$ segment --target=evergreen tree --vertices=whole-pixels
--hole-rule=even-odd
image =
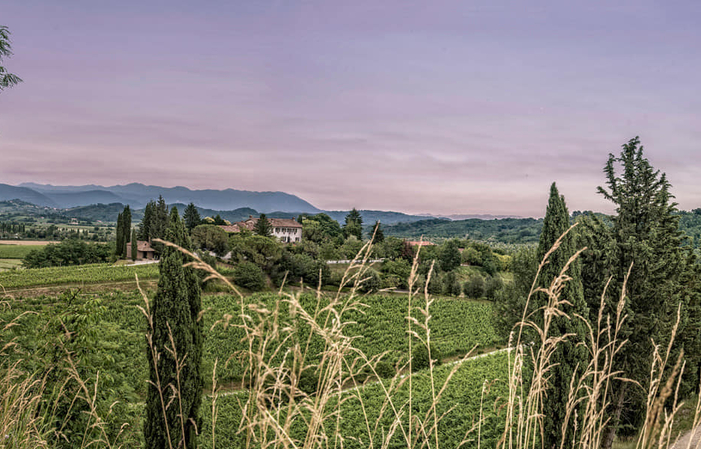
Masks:
[[[158,355],[157,361],[158,377],[154,368],[154,354],[149,348],[148,355],[150,373],[144,430],[146,447],[161,449],[172,447],[196,448],[196,429],[201,427],[199,411],[204,383],[201,370],[203,339],[203,326],[199,316],[201,309],[200,289],[197,277],[192,268],[182,267],[187,261],[182,252],[170,247],[165,247],[160,265],[160,275],[157,292],[150,311],[153,324],[153,348]],[[166,239],[187,249],[191,249],[190,241],[176,208],[172,209]],[[159,378],[167,408],[164,419],[161,395],[156,387]],[[178,359],[182,361],[178,380],[176,361],[167,349],[175,349]],[[169,403],[172,388],[181,387],[175,399]],[[175,344],[175,348],[170,344],[169,327]]]
[[[192,202],[185,208],[183,216],[186,228],[190,232],[197,226],[201,224],[202,220],[200,215],[195,205]]]
[[[119,213],[118,215],[115,234],[116,243],[115,248],[115,255],[120,259],[123,255],[122,251],[124,246],[124,232],[123,230],[124,226],[123,213]]]
[[[461,256],[456,240],[449,240],[443,244],[441,249],[439,258],[440,262],[441,269],[445,271],[451,271],[455,269],[461,265]]]
[[[272,228],[269,221],[267,219],[265,214],[261,214],[254,227],[254,233],[258,235],[269,237],[272,233]]]
[[[151,227],[153,222],[156,205],[155,201],[149,201],[145,207],[144,212],[141,223],[139,227],[139,231],[138,236],[140,240],[146,241],[150,242],[151,238]]]
[[[369,238],[373,238],[374,234],[374,238],[373,243],[376,244],[384,242],[384,234],[380,224],[379,219],[374,225],[372,230],[369,236]]]
[[[10,33],[6,26],[0,26],[0,63],[2,63],[2,59],[12,55],[11,46],[9,37]],[[17,76],[8,72],[6,68],[0,65],[0,92],[4,89],[22,82],[22,80]]]
[[[135,229],[133,229],[131,235],[131,258],[134,262],[137,258],[138,249],[137,240],[137,233]]]
[[[588,235],[604,242],[605,251],[595,263],[613,278],[608,294],[607,312],[615,313],[615,305],[626,274],[632,265],[631,273],[626,286],[626,307],[624,311],[628,316],[619,335],[619,339],[628,339],[618,358],[618,365],[613,368],[623,370],[628,378],[640,383],[644,388],[633,388],[630,383],[617,381],[613,386],[614,394],[609,412],[611,419],[603,437],[602,448],[610,448],[620,427],[636,430],[642,423],[651,359],[653,352],[652,340],[664,347],[669,340],[679,304],[683,307],[682,325],[688,321],[691,292],[682,285],[688,273],[689,252],[682,246],[683,240],[676,213],[676,203],[671,202],[670,184],[665,175],[654,169],[643,155],[643,149],[637,136],[623,146],[619,157],[610,154],[604,170],[607,179],[606,188],[598,187],[599,193],[616,206],[616,214],[612,219],[613,225],[610,229],[594,228]],[[601,293],[600,289],[597,296],[588,297],[590,304],[597,303]],[[620,174],[615,173],[618,166],[622,169]]]
[[[581,275],[581,263],[578,259],[568,268],[567,275],[571,277],[562,290],[560,299],[569,302],[563,308],[568,317],[553,316],[549,336],[573,335],[559,345],[551,358],[552,367],[550,372],[549,389],[543,401],[543,410],[549,418],[544,421],[543,438],[543,446],[547,448],[560,447],[562,435],[562,427],[565,417],[570,383],[573,377],[579,377],[588,363],[587,348],[577,343],[584,342],[586,330],[582,321],[576,318],[575,313],[586,318],[588,309],[584,298]],[[539,262],[570,226],[569,216],[564,197],[560,195],[554,182],[551,186],[549,200],[537,251],[537,258]],[[560,273],[567,262],[577,251],[576,235],[571,231],[563,239],[559,248],[550,255],[547,262],[541,271],[538,282],[541,287],[547,288]],[[537,293],[532,298],[536,308],[547,306],[548,298],[544,293]],[[566,442],[570,442],[576,437],[573,433],[575,428],[581,429],[581,425],[575,426],[571,416],[567,428]],[[542,313],[536,313],[537,320],[542,327]]]
[[[362,224],[363,222],[362,217],[355,207],[347,215],[345,218],[345,223],[343,227],[344,237],[347,238],[352,235],[356,237],[360,241],[362,241]]]
[[[126,249],[128,242],[129,244],[131,233],[131,224],[132,218],[130,206],[126,205],[122,213],[122,247],[120,253],[122,257],[126,257],[127,252]]]

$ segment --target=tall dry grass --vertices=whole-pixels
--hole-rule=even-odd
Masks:
[[[427,290],[434,274],[432,267],[422,288],[417,285],[420,248],[413,260],[407,297],[407,355],[393,378],[381,382],[376,368],[385,354],[369,357],[353,345],[357,336],[349,335],[345,312],[364,309],[361,287],[369,278],[371,243],[366,244],[349,267],[337,292],[324,299],[320,286],[316,286],[316,308],[305,308],[300,301],[300,292],[279,291],[279,300],[273,307],[247,300],[229,280],[192,253],[178,247],[193,260],[187,265],[208,272],[208,279],[218,279],[239,297],[239,307],[213,326],[235,326],[244,330],[246,349],[226,360],[216,360],[212,381],[211,421],[211,447],[216,448],[220,393],[215,368],[237,360],[245,364],[245,393],[237,397],[242,414],[238,429],[248,448],[322,449],[341,448],[352,442],[375,448],[389,448],[398,438],[404,448],[441,448],[440,424],[451,411],[438,413],[447,388],[461,364],[454,364],[443,381],[439,381],[431,345],[431,306],[434,300]],[[484,380],[479,412],[458,446],[469,444],[482,448],[482,428],[488,411],[484,403],[485,393],[493,382],[505,382],[508,394],[501,400],[502,436],[496,446],[501,449],[533,449],[541,447],[541,434],[547,415],[542,403],[550,388],[549,374],[553,367],[552,355],[571,335],[551,335],[552,321],[556,318],[583,320],[588,331],[584,343],[591,359],[580,377],[571,379],[560,448],[599,449],[604,431],[611,418],[606,413],[611,401],[613,380],[627,380],[616,367],[616,358],[627,342],[618,336],[627,317],[623,312],[627,300],[625,282],[613,317],[603,314],[606,289],[601,296],[601,306],[595,324],[580,316],[568,316],[564,311],[568,303],[560,298],[564,285],[571,280],[567,272],[580,253],[576,253],[547,288],[539,288],[535,279],[527,300],[529,304],[535,295],[546,295],[547,304],[533,315],[524,315],[510,337],[508,355],[508,379]],[[1,366],[0,385],[3,407],[0,423],[3,435],[12,435],[0,443],[0,448],[49,447],[46,422],[38,412],[43,382],[13,366]],[[673,365],[670,360],[678,322],[665,349],[656,345],[651,368],[645,424],[636,443],[639,449],[671,447],[674,443],[671,429],[681,404],[678,394],[684,364],[681,353]],[[90,420],[79,447],[120,447],[119,435],[109,440],[102,429],[103,422],[94,403],[99,383],[90,386],[80,378],[77,368],[68,372],[80,386],[74,400],[87,402]],[[417,344],[425,347],[429,355],[429,369],[422,374],[429,377],[431,402],[422,415],[414,412],[412,356]],[[346,435],[343,430],[344,404],[356,400],[363,418],[363,435]],[[383,398],[380,410],[370,414],[361,394],[363,382],[376,382]],[[157,380],[164,420],[168,407],[179,407],[179,385],[163,385]],[[564,234],[540,262],[538,275],[552,253],[558,250]],[[144,303],[142,310],[151,330],[149,299],[142,291]],[[565,441],[567,426],[578,426],[575,441]],[[319,354],[311,354],[312,339],[321,339],[323,346]],[[701,401],[696,406],[693,427],[701,423]],[[293,320],[281,319],[281,305],[288,307]],[[303,385],[311,376],[317,382],[312,392]],[[155,361],[161,356],[151,342],[148,347]],[[185,365],[188,354],[170,354]],[[184,442],[184,424],[168,431],[181,434]],[[399,389],[407,387],[408,396],[397,395]],[[534,341],[527,341],[526,335],[535,335]],[[377,414],[386,420],[368,418]],[[13,346],[8,341],[3,351]]]

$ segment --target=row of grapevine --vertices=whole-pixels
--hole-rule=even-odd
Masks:
[[[103,264],[89,264],[76,266],[29,269],[0,272],[0,285],[6,289],[36,287],[69,284],[83,283],[87,284],[94,283],[117,282],[134,280],[136,274],[142,279],[157,278],[159,273],[157,264],[151,264],[131,266]]]

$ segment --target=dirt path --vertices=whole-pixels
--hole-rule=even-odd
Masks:
[[[678,442],[670,447],[672,449],[688,449],[686,448],[695,449],[701,447],[701,425],[694,430],[690,431],[680,438]]]

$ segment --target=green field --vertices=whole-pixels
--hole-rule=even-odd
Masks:
[[[27,254],[33,250],[43,248],[44,245],[22,245],[0,244],[0,259],[23,259]]]
[[[21,259],[0,259],[0,271],[8,270],[21,267]]]
[[[110,404],[116,403],[108,420],[111,431],[116,432],[123,422],[130,422],[129,431],[123,437],[128,448],[136,443],[140,437],[148,372],[144,336],[146,320],[136,306],[144,304],[138,292],[104,292],[74,296],[70,292],[57,297],[20,298],[8,301],[10,307],[0,310],[0,322],[6,323],[25,312],[31,313],[21,317],[18,326],[7,329],[2,337],[5,341],[14,338],[19,352],[9,357],[13,360],[22,359],[21,365],[27,372],[42,373],[48,368],[47,361],[57,357],[55,339],[64,335],[64,325],[76,333],[73,348],[81,359],[81,373],[93,383],[98,370],[100,374],[98,401],[102,410],[107,410]],[[386,352],[385,359],[392,363],[406,359],[408,341],[405,316],[408,308],[408,299],[399,295],[373,295],[362,299],[364,306],[342,313],[343,322],[353,322],[343,331],[347,335],[358,336],[353,345],[370,357]],[[437,347],[445,356],[462,353],[477,345],[489,347],[500,343],[491,325],[491,306],[485,303],[453,299],[437,299],[430,308],[432,337]],[[228,314],[234,317],[232,324],[236,324],[241,308],[240,298],[227,295],[204,295],[203,299],[205,339],[203,367],[205,379],[210,383],[215,359],[219,359],[218,384],[235,385],[243,373],[243,366],[234,360],[224,367],[226,361],[234,354],[248,348],[241,340],[242,332],[238,326],[212,326]],[[297,337],[305,341],[311,327],[301,321],[297,312],[293,317],[288,312],[288,303],[274,294],[258,294],[245,298],[245,308],[252,303],[274,310],[276,304],[280,304],[279,315],[280,326],[297,329]],[[217,426],[222,437],[218,447],[229,447],[237,428],[230,420],[236,413],[230,411],[234,403],[223,403],[221,422],[230,424]],[[457,393],[473,399],[477,386],[483,381],[484,369],[480,368],[474,382],[459,381],[457,390],[451,390],[450,402]],[[316,363],[323,346],[322,339],[315,337],[310,340],[307,363]],[[301,306],[310,313],[318,307],[315,295],[305,294],[300,297]],[[49,269],[64,270],[63,282],[73,282],[84,267]],[[467,401],[454,413],[462,419],[474,412],[474,401]],[[94,273],[110,273],[110,266],[86,267]],[[290,346],[291,341],[276,341],[274,347],[284,350]],[[205,417],[202,445],[212,440],[205,436],[208,428]],[[317,321],[323,322],[332,315],[322,312]],[[417,395],[425,394],[421,383],[417,381]],[[348,432],[355,432],[358,425],[349,422]],[[137,267],[157,271],[157,265]],[[411,314],[422,320],[421,312],[414,310]],[[470,377],[468,364],[464,375]],[[504,377],[497,371],[493,377]],[[416,306],[421,306],[423,301],[417,300]],[[329,301],[322,300],[321,308]],[[22,270],[26,273],[40,270]]]
[[[93,264],[65,267],[57,267],[30,269],[15,271],[7,271],[0,273],[0,285],[6,289],[39,287],[69,284],[90,284],[114,282],[132,281],[137,273],[140,279],[148,279],[157,278],[159,274],[157,264],[152,264],[132,266],[116,266],[108,264]]]

